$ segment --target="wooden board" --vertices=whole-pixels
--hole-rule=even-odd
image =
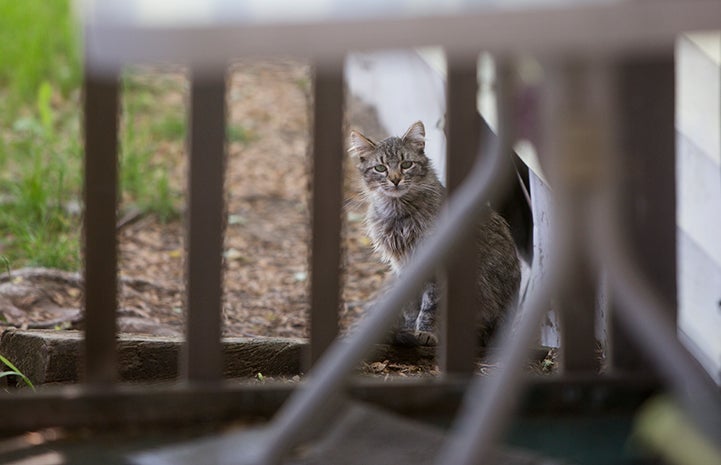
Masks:
[[[28,330],[7,329],[0,338],[0,352],[11,361],[36,384],[67,382],[77,382],[81,359],[82,332],[76,331]],[[260,373],[264,376],[294,376],[301,372],[300,362],[302,353],[306,348],[306,342],[300,339],[272,338],[225,338],[223,342],[223,373],[225,377],[253,377]],[[120,381],[158,381],[178,378],[178,360],[182,345],[181,338],[129,335],[120,335],[117,342]]]

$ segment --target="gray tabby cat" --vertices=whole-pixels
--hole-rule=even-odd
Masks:
[[[366,218],[368,232],[375,249],[390,266],[396,275],[400,275],[418,243],[431,232],[445,197],[445,190],[424,152],[425,144],[425,129],[421,121],[413,124],[402,137],[390,137],[379,142],[375,142],[355,131],[351,132],[350,151],[358,160],[357,167],[362,177],[365,195],[369,203]],[[478,317],[479,333],[484,342],[508,309],[516,302],[520,280],[520,267],[516,249],[507,224],[495,211],[491,211],[489,218],[479,226],[478,238],[479,268],[478,297],[479,312]],[[394,342],[403,345],[434,345],[438,343],[436,317],[439,300],[438,284],[434,280],[426,284],[422,296],[405,306],[399,326],[394,330]]]

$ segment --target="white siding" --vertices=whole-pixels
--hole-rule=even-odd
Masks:
[[[355,96],[376,109],[381,125],[388,131],[388,135],[401,136],[415,121],[420,120],[424,123],[426,131],[426,153],[433,162],[441,180],[445,180],[445,138],[442,125],[445,108],[444,76],[434,70],[415,52],[406,50],[393,50],[380,52],[351,54],[346,60],[346,78],[350,90]]]
[[[678,322],[682,338],[717,381],[721,382],[721,127],[721,80],[720,76],[721,50],[721,34],[695,34],[679,40],[677,51],[677,183],[678,257],[679,315]]]

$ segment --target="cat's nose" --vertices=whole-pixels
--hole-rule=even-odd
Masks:
[[[389,180],[397,187],[401,180],[401,177],[399,176],[389,176]]]

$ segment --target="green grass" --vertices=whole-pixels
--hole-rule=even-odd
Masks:
[[[78,267],[78,216],[69,212],[69,206],[78,201],[81,151],[79,136],[78,100],[81,71],[76,37],[67,1],[30,0],[21,2],[0,2],[0,101],[4,104],[0,116],[0,231],[0,252],[8,265],[41,265],[68,269]]]
[[[174,113],[166,115],[161,119],[153,123],[152,132],[153,132],[163,139],[168,140],[181,140],[185,137],[186,125],[185,120],[181,114]]]
[[[66,269],[78,267],[78,216],[70,213],[68,207],[78,201],[80,178],[80,164],[81,154],[77,111],[67,106],[54,106],[53,101],[63,99],[48,81],[42,81],[38,86],[35,99],[23,104],[19,101],[16,111],[2,114],[3,122],[9,129],[3,130],[0,160],[0,227],[5,233],[0,239],[1,252],[13,263],[54,267]],[[6,99],[11,100],[18,94],[10,94]]]
[[[65,269],[78,269],[80,265],[80,241],[82,176],[81,87],[82,72],[79,46],[69,6],[70,0],[0,1],[0,168],[0,255],[14,268],[25,266],[44,266]],[[121,210],[134,210],[153,215],[163,222],[178,218],[182,188],[176,171],[181,162],[186,130],[184,100],[188,85],[179,74],[156,74],[137,71],[125,73],[121,81],[120,158]],[[228,128],[228,141],[246,143],[253,138],[242,126],[234,125]]]
[[[21,379],[25,384],[33,390],[35,390],[35,387],[29,378],[17,368],[4,356],[0,355],[0,368],[3,364],[8,369],[5,371],[0,371],[0,378],[11,376],[17,377]]]
[[[0,87],[8,91],[3,97],[10,110],[16,110],[37,96],[39,88],[43,82],[51,82],[54,88],[67,95],[77,88],[81,73],[79,62],[80,55],[74,28],[71,18],[69,1],[25,0],[27,1],[3,1],[0,5],[0,72]]]
[[[171,186],[171,171],[174,163],[173,154],[163,153],[170,148],[182,146],[185,139],[185,110],[182,97],[183,87],[179,82],[180,78],[173,79],[162,76],[150,76],[134,73],[130,73],[123,78],[122,93],[122,107],[120,144],[121,184],[123,191],[123,201],[125,205],[146,212],[154,214],[162,221],[169,221],[178,217],[179,186]],[[159,99],[167,100],[160,103]]]
[[[226,130],[227,134],[226,137],[228,141],[232,143],[236,142],[241,143],[247,143],[253,140],[255,136],[249,131],[245,128],[241,126],[233,125],[228,125]]]
[[[81,172],[83,152],[80,126],[81,114],[80,90],[82,73],[79,48],[68,0],[28,0],[20,2],[5,1],[0,4],[0,152],[0,253],[13,267],[42,266],[76,270],[80,264],[80,210],[82,186]],[[172,92],[182,92],[182,86],[164,87],[131,78],[123,79],[128,85],[123,100],[121,160],[122,208],[136,208],[168,220],[177,216],[178,190],[170,183],[169,171],[178,162],[158,149],[161,142],[181,147],[184,129],[175,112],[182,116],[182,97],[175,100],[181,104],[173,106],[157,101]]]

